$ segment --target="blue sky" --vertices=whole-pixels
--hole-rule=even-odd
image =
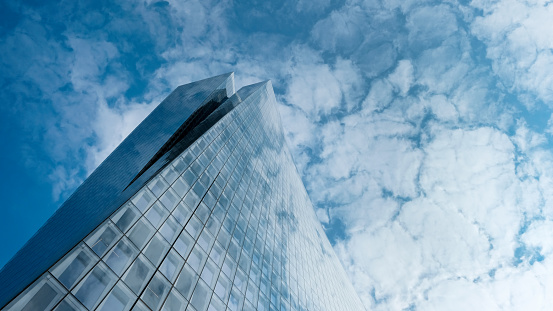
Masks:
[[[273,82],[288,142],[318,215],[367,309],[379,310],[453,310],[479,309],[541,310],[553,305],[553,290],[553,193],[552,120],[553,96],[553,7],[548,1],[486,0],[462,1],[373,1],[369,0],[269,1],[2,1],[0,5],[0,126],[3,148],[1,166],[0,266],[4,264],[132,129],[177,85],[234,70],[238,87],[270,78]]]

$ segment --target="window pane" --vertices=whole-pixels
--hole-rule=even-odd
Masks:
[[[106,256],[104,260],[109,267],[120,277],[124,271],[130,264],[138,255],[139,251],[126,237],[123,237],[116,245]]]
[[[111,219],[120,230],[124,233],[130,228],[141,215],[140,211],[131,203],[128,203],[120,209],[113,215]]]
[[[117,276],[104,264],[101,261],[77,286],[72,292],[77,299],[86,307],[89,309],[93,309],[109,291],[117,280]]]
[[[11,303],[7,306],[5,310],[14,311],[36,311],[51,310],[56,303],[59,302],[66,292],[62,285],[57,282],[48,272],[22,293]]]
[[[160,227],[160,226],[167,217],[169,213],[167,209],[166,209],[158,202],[157,202],[147,211],[146,216],[147,218],[150,222],[156,229]]]
[[[224,249],[218,244],[220,243],[214,243],[209,256],[213,261],[216,265],[220,267],[224,258]]]
[[[188,222],[188,220],[192,214],[192,212],[190,208],[185,204],[181,202],[176,208],[173,212],[173,214],[172,214],[179,223],[183,226]]]
[[[200,233],[202,229],[203,225],[195,216],[192,216],[185,228],[186,231],[195,239],[197,238]]]
[[[157,272],[148,285],[141,298],[152,310],[159,310],[160,307],[168,293],[171,288],[171,284],[169,282],[161,273]]]
[[[116,285],[104,300],[97,310],[104,311],[128,311],[132,306],[136,300],[136,296],[130,291],[126,285],[119,281]]]
[[[175,283],[175,288],[185,297],[183,298],[189,299],[199,277],[189,265],[185,264],[180,274],[176,284]]]
[[[134,307],[133,306],[132,311],[152,311],[140,300],[138,300]]]
[[[215,264],[210,260],[208,259],[205,266],[204,267],[201,274],[201,277],[206,283],[210,288],[214,288],[214,286],[216,279],[216,275],[218,274],[219,270]]]
[[[53,310],[56,311],[86,311],[86,308],[81,304],[71,295],[67,295],[63,301]]]
[[[169,243],[158,233],[156,233],[146,248],[144,252],[147,258],[157,267],[165,255],[166,255],[170,248]]]
[[[190,302],[194,308],[198,311],[205,311],[207,308],[209,300],[211,296],[211,291],[207,286],[202,280],[199,280],[193,294],[192,298]]]
[[[208,311],[224,311],[226,310],[226,306],[223,303],[217,296],[213,295],[208,308]]]
[[[194,241],[192,237],[185,231],[183,231],[180,235],[176,242],[175,241],[174,247],[179,253],[182,257],[186,259],[192,248],[194,244]]]
[[[110,248],[115,244],[122,234],[115,226],[110,220],[108,220],[92,233],[85,241],[88,246],[101,258],[107,251]]]
[[[172,186],[179,198],[182,198],[190,188],[189,186],[184,179],[184,177],[179,177]]]
[[[148,242],[155,232],[155,229],[143,216],[133,227],[130,231],[129,236],[130,240],[136,245],[138,249],[142,249],[147,242]]]
[[[71,289],[94,265],[99,259],[87,246],[81,243],[72,251],[67,255],[52,269],[52,273],[67,289]]]
[[[211,246],[212,246],[215,240],[215,239],[207,230],[203,230],[199,237],[197,242],[200,247],[205,251],[208,252],[211,250]]]
[[[167,182],[160,176],[151,181],[148,185],[149,188],[156,197],[159,197],[169,186]]]
[[[150,205],[154,203],[155,199],[154,195],[147,189],[149,188],[144,188],[139,192],[138,192],[132,200],[132,203],[139,209],[141,213],[144,213],[150,206]]]
[[[172,283],[175,281],[176,277],[180,271],[180,270],[184,264],[184,259],[180,256],[178,254],[173,248],[167,256],[161,265],[159,269],[170,282]]]
[[[168,166],[162,173],[162,175],[166,181],[170,184],[174,182],[175,180],[179,175],[173,168],[172,166]]]
[[[169,243],[173,243],[177,237],[180,232],[182,228],[171,215],[165,222],[162,227],[161,226],[160,232],[163,236]]]
[[[193,248],[193,249],[187,260],[187,263],[199,274],[202,270],[204,264],[207,258],[207,254],[200,249],[197,245]]]
[[[146,285],[148,280],[153,274],[155,270],[154,266],[142,255],[139,255],[135,261],[124,275],[123,280],[130,288],[134,293],[138,295]]]
[[[222,273],[221,273],[218,278],[217,283],[215,287],[215,293],[222,301],[226,302],[227,299],[230,292],[231,287],[230,280]]]
[[[187,305],[187,301],[182,296],[176,289],[173,289],[169,294],[162,309],[162,311],[184,311]]]
[[[162,196],[160,199],[161,203],[170,211],[172,211],[177,204],[179,203],[180,199],[177,195],[172,189],[168,189]]]

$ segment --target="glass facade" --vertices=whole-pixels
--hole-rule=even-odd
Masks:
[[[186,148],[173,143],[172,150],[179,150],[178,155],[160,167],[143,186],[99,225],[6,306],[5,310],[230,310],[364,310],[321,227],[285,143],[271,83],[265,82],[244,88],[225,100],[197,126],[201,131]]]

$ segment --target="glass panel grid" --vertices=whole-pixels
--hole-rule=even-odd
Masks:
[[[67,290],[71,290],[64,300],[76,305],[81,303],[89,309],[138,310],[183,310],[193,308],[198,310],[359,310],[363,309],[320,226],[285,144],[272,90],[262,87],[227,114],[145,186],[77,247],[52,268],[48,278],[59,292],[51,302],[61,307],[65,302],[59,303]]]

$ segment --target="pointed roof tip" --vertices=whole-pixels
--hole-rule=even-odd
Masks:
[[[225,79],[231,78],[232,82],[234,82],[234,71],[231,71],[226,73],[216,75],[199,80],[194,81],[178,85],[177,88],[184,87],[182,86],[197,84],[204,83],[211,80],[211,81],[219,79],[227,80]]]

